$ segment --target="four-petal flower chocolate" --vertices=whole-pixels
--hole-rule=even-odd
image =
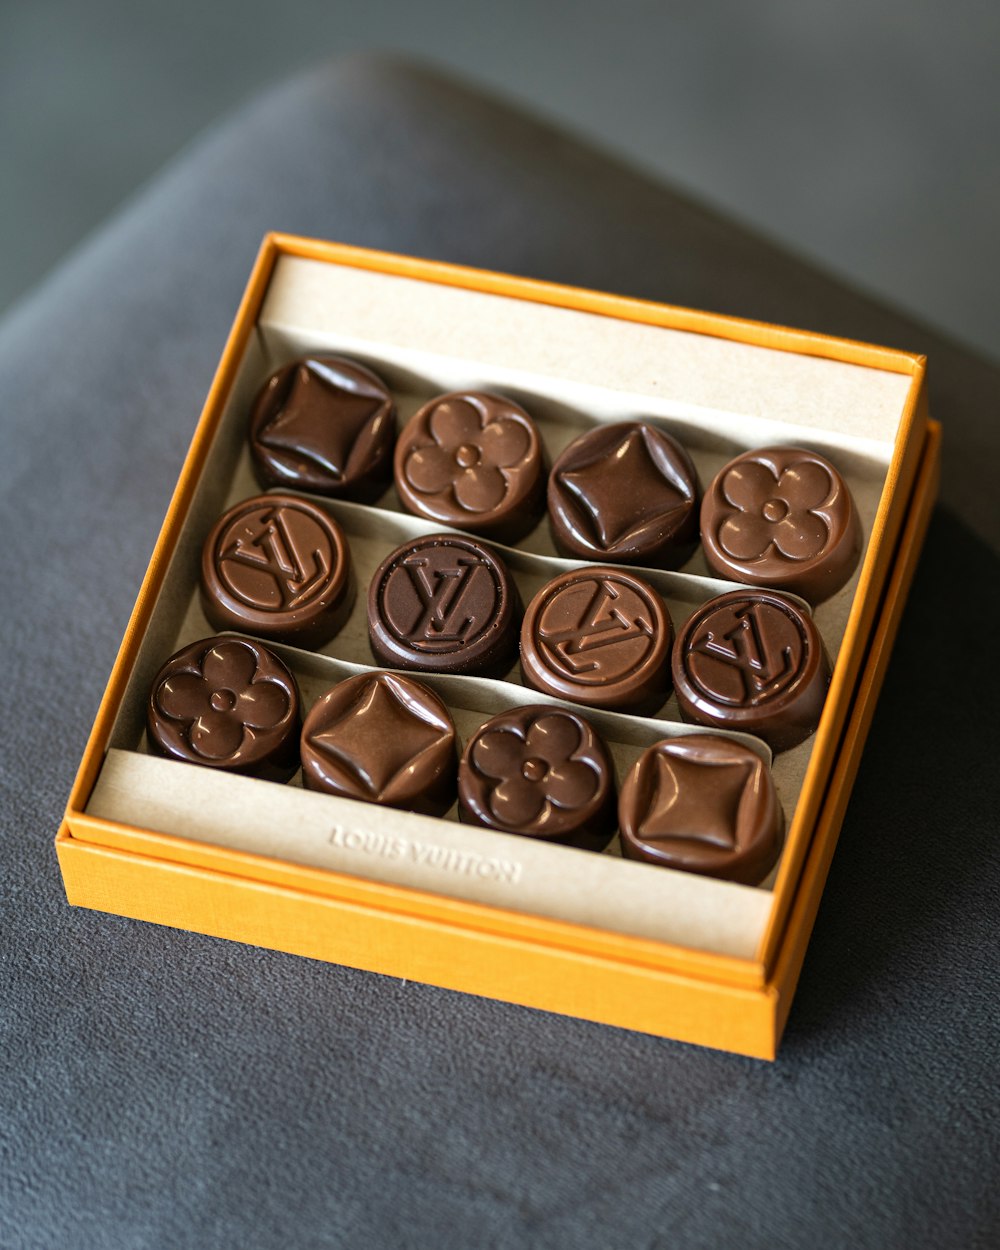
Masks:
[[[777,447],[745,452],[721,469],[704,496],[701,515],[702,539],[708,565],[721,576],[748,584],[792,591],[815,603],[830,597],[851,577],[861,550],[861,530],[857,510],[847,486],[835,467],[818,453],[797,448]]]
[[[595,850],[605,848],[615,828],[615,792],[613,768],[606,747],[585,716],[557,708],[538,706],[513,709],[490,719],[468,743],[459,770],[459,809],[461,820],[481,826]]]
[[[256,641],[232,638],[209,638],[190,644],[170,658],[154,679],[147,707],[148,738],[153,749],[174,759],[286,781],[298,764],[299,695],[293,676],[276,656]]]
[[[417,515],[506,541],[513,541],[533,526],[541,510],[544,484],[541,443],[534,422],[520,406],[499,396],[475,391],[440,395],[421,408],[404,428],[397,444],[395,459],[395,484],[403,506]]]

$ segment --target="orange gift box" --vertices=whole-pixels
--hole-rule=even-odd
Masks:
[[[207,400],[85,752],[56,844],[69,903],[765,1058],[775,1056],[936,491],[941,429],[928,418],[923,357],[844,340],[498,274],[282,235],[264,241]],[[847,586],[813,613],[835,665],[820,724],[809,740],[773,759],[774,779],[786,814],[786,841],[777,867],[761,886],[752,887],[624,860],[616,843],[602,855],[459,824],[453,811],[439,820],[309,791],[178,763],[150,753],[144,735],[146,697],[156,671],[182,645],[215,632],[203,617],[197,591],[200,548],[213,521],[232,503],[257,492],[246,447],[247,416],[256,391],[273,369],[307,352],[337,353],[367,364],[390,383],[404,422],[432,395],[457,389],[493,390],[516,400],[535,416],[550,456],[593,424],[644,417],[662,424],[691,451],[703,483],[740,450],[779,444],[810,447],[838,464],[858,504],[864,528],[863,558]],[[361,589],[382,557],[408,537],[442,528],[404,515],[391,492],[373,505],[323,502],[347,532]],[[275,645],[299,682],[305,706],[336,681],[370,668],[363,592],[344,630],[316,653]],[[443,677],[429,682],[448,703],[463,741],[492,714],[528,701],[513,672],[503,680]],[[621,777],[643,748],[671,733],[686,732],[673,699],[654,719],[595,712]],[[697,553],[679,573],[644,570],[677,621],[723,588]],[[559,558],[543,521],[506,558],[524,595],[575,563]]]

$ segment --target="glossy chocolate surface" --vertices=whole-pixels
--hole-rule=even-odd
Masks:
[[[698,537],[698,477],[689,455],[675,439],[650,423],[628,422],[597,427],[578,438],[565,449],[554,465],[548,482],[548,508],[554,542],[565,556],[605,562],[678,568],[691,554]]]
[[[831,596],[849,580],[860,556],[862,536],[858,512],[846,483],[835,467],[820,454],[798,448],[780,447],[749,451],[730,462],[717,475],[704,495],[701,512],[702,543],[709,566],[720,576],[745,583],[793,592],[816,604]]]
[[[305,787],[344,797],[431,815],[442,816],[455,799],[457,760],[457,738],[451,716],[439,698],[424,685],[406,675],[365,673],[348,679],[331,688],[309,711],[302,729],[301,754]]]
[[[750,885],[762,883],[776,862],[781,846],[785,818],[769,770],[761,758],[747,746],[722,737],[702,735],[666,739],[645,751],[623,782],[619,805],[620,841],[625,857]]]
[[[425,672],[499,676],[507,672],[517,655],[521,608],[519,593],[502,559],[482,543],[459,535],[440,534],[417,538],[400,546],[381,563],[370,584],[368,596],[368,622],[370,645],[377,664]]]
[[[672,661],[674,686],[683,718],[689,722],[755,734],[779,752],[797,744],[814,732],[821,715],[830,679],[830,665],[819,633],[810,615],[789,598],[772,592],[748,590],[731,592],[707,602],[684,623],[677,636]]]
[[[201,599],[206,618],[218,629],[233,629],[308,648],[321,646],[339,630],[350,610],[353,587],[348,544],[339,525],[319,507],[307,501],[279,494],[256,496],[234,506],[215,524],[204,545],[201,568]]]
[[[498,714],[480,728],[467,745],[459,769],[459,814],[463,822],[590,850],[602,850],[609,842],[616,826],[616,794],[612,761],[602,740],[584,716],[556,708],[528,706]]]
[[[147,704],[147,730],[151,749],[172,759],[286,782],[298,766],[299,695],[295,679],[280,659],[258,642],[217,636],[192,643],[172,656],[155,677]]]
[[[249,446],[256,475],[262,486],[286,488],[370,502],[390,484],[395,436],[395,403],[386,385],[366,367],[339,357],[306,357],[287,364],[270,376],[257,395],[250,419]]]
[[[513,542],[535,525],[544,505],[544,472],[542,447],[534,421],[521,407],[504,397],[480,392],[461,392],[438,396],[422,407],[401,431],[396,448],[394,474],[396,489],[405,508],[417,515],[504,542]]]
[[[527,607],[521,631],[521,669],[525,683],[534,688],[585,705],[619,711],[649,713],[659,709],[669,693],[672,626],[666,607],[654,589],[637,575],[615,567],[596,567],[566,572],[545,585]]]

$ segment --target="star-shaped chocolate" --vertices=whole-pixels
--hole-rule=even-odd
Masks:
[[[395,436],[395,405],[387,386],[365,366],[337,357],[307,357],[289,363],[270,376],[257,395],[251,416],[249,446],[256,474],[263,486],[287,486],[320,494],[369,501],[377,497],[388,482]]]
[[[656,865],[752,885],[761,883],[773,867],[781,846],[784,817],[770,770],[758,753],[735,739],[711,735],[666,738],[647,749],[628,773],[621,790],[619,808],[620,843],[624,857]]]
[[[685,560],[695,536],[695,512],[698,489],[696,472],[685,450],[665,432],[644,422],[598,427],[576,440],[563,452],[553,469],[549,489],[549,509],[556,544],[567,554],[582,558],[607,558],[623,563],[676,564]]]
[[[649,522],[668,515],[684,505],[684,499],[662,475],[649,454],[642,431],[634,428],[613,451],[579,470],[561,472],[561,479],[588,512],[598,539],[603,547],[610,548],[620,544]]]
[[[441,814],[453,801],[457,760],[454,726],[445,706],[425,685],[398,674],[361,674],[334,686],[311,710],[303,728],[301,751],[304,783],[308,788],[405,809]]]
[[[727,763],[710,759],[702,760],[659,754],[656,758],[657,779],[654,799],[639,827],[639,835],[648,841],[687,839],[703,842],[730,851],[735,850],[740,806],[747,783],[754,770],[754,764],[748,760]]]
[[[374,678],[360,690],[357,698],[330,724],[321,732],[312,736],[311,741],[349,771],[374,798],[378,798],[398,773],[412,764],[421,753],[440,739],[441,731],[413,712],[388,683]]]
[[[337,374],[316,361],[298,365],[285,403],[257,433],[258,439],[264,446],[293,453],[311,460],[318,466],[338,479],[343,477],[356,440],[384,403],[384,397],[374,390],[349,389],[338,383]]]

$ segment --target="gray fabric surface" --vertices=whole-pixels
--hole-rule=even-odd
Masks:
[[[13,1247],[628,1246],[988,1246],[1000,1236],[996,918],[998,894],[995,631],[1000,605],[995,488],[1000,371],[630,171],[467,90],[402,66],[363,60],[323,69],[260,98],[193,147],[0,325],[2,639],[8,661],[1,689],[0,834],[0,1245]],[[771,1065],[66,907],[51,845],[77,762],[197,415],[261,234],[284,229],[828,330],[929,352],[936,414],[946,422],[947,478],[848,814],[779,1060]],[[983,661],[972,681],[956,668],[959,654]]]

